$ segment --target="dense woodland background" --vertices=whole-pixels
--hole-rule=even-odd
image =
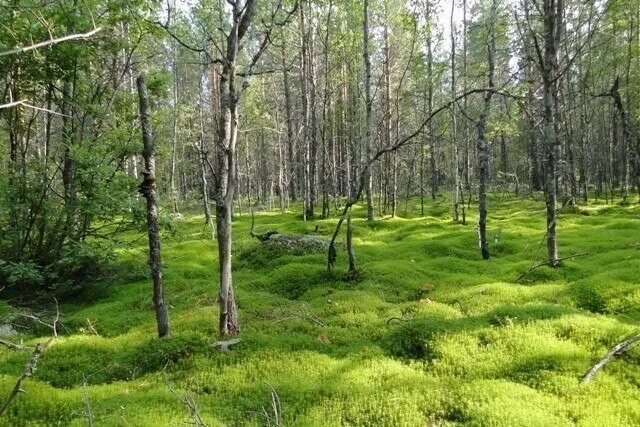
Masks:
[[[223,336],[235,336],[241,331],[233,280],[236,228],[265,244],[275,233],[268,215],[279,213],[297,224],[282,245],[305,245],[324,254],[312,262],[331,273],[338,257],[348,257],[348,273],[342,283],[356,282],[368,273],[358,267],[352,241],[352,209],[362,209],[366,222],[357,222],[356,228],[395,218],[428,218],[439,208],[448,225],[469,225],[473,240],[453,243],[472,248],[478,260],[504,255],[501,239],[506,222],[505,200],[520,200],[536,220],[537,239],[546,242],[546,254],[537,260],[527,245],[529,268],[520,269],[516,282],[539,268],[564,268],[563,261],[589,255],[575,247],[563,252],[563,229],[556,226],[561,214],[587,215],[590,204],[607,204],[624,210],[640,203],[640,1],[508,0],[431,1],[427,0],[192,0],[1,0],[0,5],[0,141],[0,291],[13,307],[50,306],[81,301],[90,283],[107,280],[124,254],[148,235],[158,335],[169,336],[169,319],[163,287],[160,236],[175,236],[184,221],[196,215],[214,249],[209,252],[212,277],[209,296],[219,304],[217,331]],[[346,252],[340,242],[343,223],[348,235]],[[544,211],[531,208],[530,200],[544,201]],[[487,231],[493,216],[502,226]]]
[[[559,203],[566,205],[622,195],[631,203],[638,186],[639,5],[632,1],[590,2],[511,2],[494,0],[468,3],[359,1],[282,3],[260,1],[234,64],[240,101],[236,147],[233,154],[234,204],[239,212],[249,205],[285,209],[301,201],[305,217],[328,217],[359,189],[359,175],[375,152],[397,146],[371,165],[364,191],[371,216],[407,214],[409,197],[420,197],[422,210],[425,198],[451,197],[452,219],[466,222],[465,207],[477,200],[479,187],[525,195],[548,188],[545,176],[553,175]],[[135,77],[142,72],[149,74],[160,193],[174,214],[198,199],[210,220],[219,164],[220,82],[232,7],[226,2],[36,2],[17,1],[3,3],[1,11],[6,28],[0,41],[7,50],[66,35],[102,30],[86,40],[60,43],[25,53],[2,55],[3,127],[8,143],[2,145],[2,256],[5,281],[24,290],[76,281],[91,272],[110,233],[143,218],[135,186],[142,168]],[[549,91],[552,118],[545,115],[545,91]],[[363,31],[363,5],[368,6],[368,28]],[[552,123],[555,143],[545,135],[547,123]],[[547,90],[544,83],[546,69],[551,73]],[[487,101],[487,87],[496,90]],[[365,51],[369,66],[362,65]]]

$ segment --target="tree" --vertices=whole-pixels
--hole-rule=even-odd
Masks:
[[[237,185],[236,176],[236,145],[238,130],[238,106],[244,88],[238,84],[238,65],[239,53],[245,45],[242,41],[247,35],[256,11],[256,0],[248,0],[244,3],[239,0],[230,2],[232,10],[230,28],[222,49],[224,54],[220,72],[219,90],[220,114],[217,138],[217,166],[215,180],[216,223],[219,263],[219,304],[220,308],[219,319],[219,330],[222,335],[236,335],[239,331],[239,322],[233,287],[231,263],[232,229],[232,208]],[[250,76],[253,68],[270,42],[270,31],[276,23],[272,22],[260,43],[259,48],[246,65],[245,76]],[[278,3],[272,16],[274,22],[276,12],[282,9],[282,4]],[[295,12],[295,8],[288,15],[284,22]]]
[[[486,229],[487,211],[487,187],[489,179],[489,158],[490,154],[486,138],[486,129],[491,107],[491,101],[494,93],[490,90],[484,94],[484,103],[482,112],[479,119],[476,124],[477,130],[477,146],[479,178],[479,186],[478,190],[479,200],[479,207],[478,230],[479,242],[482,258],[486,260],[490,258],[490,254],[488,246]],[[493,90],[494,84],[496,37],[495,21],[497,12],[497,0],[492,0],[487,25],[487,41],[486,45],[488,70],[487,75],[487,87]]]
[[[373,125],[372,118],[372,105],[373,101],[372,96],[371,73],[371,64],[369,48],[369,0],[364,0],[363,5],[363,47],[364,69],[364,82],[365,100],[366,116],[365,151],[365,160],[367,164],[371,162],[372,150]],[[364,166],[365,176],[365,189],[367,209],[367,219],[370,221],[374,219],[374,211],[372,194],[373,190],[372,186],[373,182],[370,167]]]
[[[159,336],[161,338],[168,336],[170,332],[168,310],[164,298],[162,271],[161,244],[159,231],[158,208],[158,197],[156,187],[156,166],[154,151],[154,141],[150,121],[149,101],[144,73],[137,77],[141,128],[142,132],[143,149],[142,153],[146,170],[142,172],[143,180],[138,189],[147,201],[147,223],[149,247],[149,263],[153,284],[153,300]]]
[[[236,188],[235,175],[235,156],[237,135],[238,111],[238,104],[240,96],[240,89],[237,84],[237,61],[241,42],[247,33],[255,12],[256,0],[249,0],[243,5],[239,0],[232,3],[232,14],[231,27],[224,48],[224,55],[220,76],[219,96],[220,100],[220,115],[217,139],[217,167],[215,181],[216,223],[219,264],[219,304],[220,308],[219,319],[219,330],[222,335],[236,335],[239,331],[239,324],[232,279],[231,259],[232,232],[231,227],[233,199]]]

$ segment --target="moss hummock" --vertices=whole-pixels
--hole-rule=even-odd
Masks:
[[[636,349],[607,365],[589,385],[580,384],[580,377],[613,345],[640,328],[640,207],[594,204],[560,212],[558,234],[560,257],[585,252],[590,255],[566,261],[561,268],[538,267],[515,285],[514,280],[525,270],[544,260],[544,204],[534,199],[507,200],[490,197],[488,233],[492,258],[483,262],[477,245],[475,225],[452,223],[441,205],[430,206],[425,217],[417,217],[418,203],[410,203],[407,216],[366,222],[361,208],[354,211],[354,244],[361,274],[357,281],[344,281],[348,258],[340,245],[334,273],[326,273],[326,253],[314,251],[288,251],[262,244],[249,236],[250,215],[237,215],[234,222],[234,276],[242,330],[242,342],[225,354],[208,346],[216,340],[217,252],[200,215],[186,215],[163,240],[166,295],[170,310],[172,338],[157,341],[146,262],[145,241],[132,233],[120,237],[137,242],[121,249],[118,266],[108,280],[87,287],[81,295],[61,305],[63,334],[41,358],[38,371],[22,385],[26,392],[14,400],[0,425],[85,425],[85,392],[97,425],[176,425],[191,421],[187,411],[164,384],[163,369],[174,389],[191,393],[208,425],[264,425],[263,409],[270,412],[272,386],[281,400],[284,425],[580,425],[640,425],[640,350]],[[330,238],[336,218],[301,223],[298,212],[256,214],[256,228]],[[6,396],[30,355],[0,348],[0,395]],[[46,338],[23,334],[26,343],[32,344]],[[471,223],[477,215],[473,208],[466,212]]]

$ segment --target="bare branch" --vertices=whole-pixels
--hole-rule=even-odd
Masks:
[[[37,344],[30,358],[25,367],[24,371],[18,379],[14,387],[0,408],[0,415],[2,415],[16,396],[25,391],[21,389],[22,382],[33,375],[36,370],[37,363],[41,354],[45,351],[53,340],[53,338],[44,344]]]
[[[22,344],[18,344],[8,341],[1,339],[0,340],[0,344],[3,345],[8,348],[13,350],[22,351],[27,350],[32,348],[33,347],[29,347]]]
[[[186,391],[182,397],[172,388],[165,370],[163,370],[163,379],[166,386],[172,395],[184,405],[187,409],[189,413],[193,420],[193,424],[199,427],[207,427],[207,425],[202,419],[198,408],[196,403],[191,394]]]
[[[616,345],[601,359],[595,364],[583,378],[582,381],[583,383],[587,383],[591,381],[602,368],[607,364],[615,357],[627,351],[639,343],[640,343],[640,333],[621,342]]]
[[[0,52],[0,57],[23,53],[40,48],[56,44],[67,41],[80,39],[81,40],[87,39],[97,33],[101,31],[101,28],[96,28],[86,33],[74,34],[54,39],[52,39],[42,42],[28,46],[16,48],[5,52]]]
[[[19,106],[30,108],[35,110],[42,111],[55,115],[66,117],[70,117],[70,116],[45,108],[35,106],[28,103],[24,101],[15,101],[5,104],[0,104],[0,110],[9,108],[13,108]]]

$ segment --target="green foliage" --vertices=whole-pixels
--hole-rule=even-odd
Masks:
[[[9,262],[0,260],[0,274],[3,279],[9,286],[32,287],[38,287],[44,283],[44,277],[38,266],[32,262]]]

